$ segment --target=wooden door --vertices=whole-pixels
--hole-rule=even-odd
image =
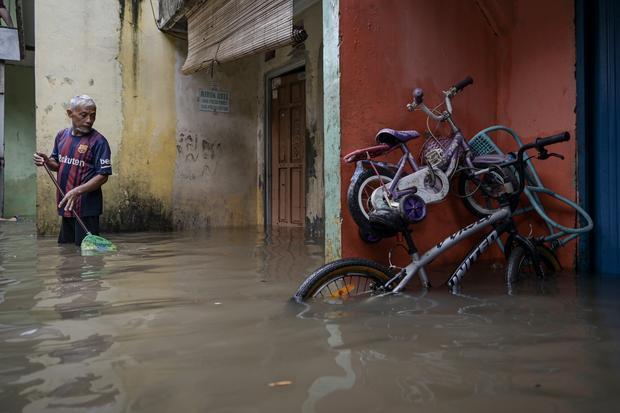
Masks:
[[[305,221],[305,80],[305,76],[303,72],[281,76],[272,80],[271,142],[272,146],[271,214],[273,226],[303,226]]]

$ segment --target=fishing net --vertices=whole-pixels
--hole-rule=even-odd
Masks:
[[[117,247],[113,243],[106,239],[102,237],[90,234],[83,239],[81,244],[81,248],[82,252],[110,252],[117,251]]]

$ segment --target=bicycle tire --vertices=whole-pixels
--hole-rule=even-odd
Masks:
[[[364,230],[370,230],[370,224],[368,218],[368,214],[372,208],[370,204],[370,196],[374,190],[374,188],[365,189],[374,181],[378,181],[380,177],[384,183],[391,182],[394,176],[391,172],[383,172],[377,175],[373,169],[367,169],[358,176],[349,186],[347,194],[347,203],[350,214],[357,225]],[[361,195],[367,196],[366,201],[364,199]],[[367,202],[366,208],[362,203]]]
[[[533,261],[530,256],[530,252],[521,246],[517,246],[511,250],[506,269],[506,281],[511,284],[517,282],[521,279],[521,275],[525,273],[530,274],[534,273],[535,271],[531,266]],[[547,254],[553,254],[550,250],[543,246],[538,246],[537,249],[539,253],[538,254],[539,264],[544,275],[547,276],[553,275],[557,270],[557,266]],[[527,266],[531,267],[527,271]],[[557,262],[554,255],[553,259]]]
[[[299,287],[292,298],[298,301],[305,301],[310,299],[341,300],[362,296],[369,297],[379,286],[383,285],[395,275],[392,270],[376,262],[358,258],[346,258],[327,263],[308,276]],[[354,285],[354,277],[367,280],[366,284],[360,289],[360,284]]]
[[[475,191],[471,191],[466,187],[473,179],[466,173],[460,173],[457,187],[458,195],[462,200],[466,208],[474,215],[481,218],[492,214],[501,208],[501,207],[498,203],[496,207],[491,207],[493,208],[483,206],[474,197],[474,192],[483,191],[479,186]],[[507,168],[503,168],[503,171],[510,180],[515,191],[517,189],[518,179],[511,169]],[[487,201],[496,198],[492,196],[486,196]]]

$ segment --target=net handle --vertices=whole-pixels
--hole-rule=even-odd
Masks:
[[[64,199],[65,196],[64,192],[59,185],[56,179],[53,175],[45,162],[44,161],[43,165],[46,171],[58,190]],[[87,236],[92,235],[82,220],[75,212],[76,211],[71,211],[85,232],[86,232]]]

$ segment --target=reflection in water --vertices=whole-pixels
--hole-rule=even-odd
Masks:
[[[316,303],[301,306],[288,300],[302,278],[323,262],[320,243],[304,239],[302,231],[280,230],[265,234],[254,229],[219,230],[191,233],[155,233],[121,234],[111,237],[120,250],[116,254],[82,257],[75,247],[59,247],[53,238],[35,238],[33,225],[0,225],[0,411],[15,412],[171,412],[207,412],[460,411],[494,411],[499,404],[506,411],[612,411],[620,400],[618,344],[620,340],[619,283],[612,280],[580,279],[565,273],[555,283],[527,280],[508,294],[498,273],[472,272],[458,295],[443,288],[335,306]],[[283,386],[269,387],[274,382],[289,383]]]
[[[304,402],[302,406],[302,412],[307,413],[314,412],[316,403],[328,395],[337,391],[351,389],[355,383],[356,375],[352,368],[351,359],[351,349],[337,349],[337,354],[335,358],[335,363],[344,370],[345,376],[323,376],[316,379],[312,384],[308,390],[308,397]],[[344,345],[338,324],[326,324],[325,326],[329,334],[327,341],[328,345],[333,348],[343,347]]]

